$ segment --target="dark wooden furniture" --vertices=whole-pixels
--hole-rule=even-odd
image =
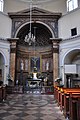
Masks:
[[[72,93],[70,94],[69,103],[69,119],[72,120],[80,120],[80,93]]]
[[[69,117],[70,120],[80,120],[80,88],[64,88],[54,87],[54,97],[58,103],[58,105],[60,106],[61,112],[62,110],[65,117]]]
[[[6,92],[6,86],[0,86],[0,101],[1,101],[5,100],[7,95]]]

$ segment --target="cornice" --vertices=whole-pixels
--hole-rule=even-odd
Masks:
[[[6,38],[0,38],[0,42],[5,43],[9,43]]]
[[[54,16],[54,19],[58,19],[63,15],[60,13],[56,13],[52,12],[42,9],[35,7],[33,7],[32,10],[32,15],[33,19],[35,17],[47,18],[45,17],[49,18],[53,18]],[[8,13],[9,17],[13,19],[14,18],[24,17],[28,17],[29,19],[30,13],[30,9],[26,9],[18,12],[14,12]]]
[[[75,35],[77,36],[73,36],[65,39],[62,39],[62,43],[68,41],[69,42],[71,40],[79,39],[80,37],[80,35]]]

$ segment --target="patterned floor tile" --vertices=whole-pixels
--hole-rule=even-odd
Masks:
[[[25,120],[35,120],[37,118],[35,116],[31,115],[27,116],[26,116],[21,119]]]
[[[14,115],[10,115],[2,118],[4,119],[2,120],[16,120],[20,118]]]
[[[7,111],[0,108],[0,114],[1,114],[6,112]]]
[[[0,117],[2,117],[0,118],[10,116],[11,114],[7,112],[7,109],[6,112],[0,113]]]
[[[7,100],[5,102],[1,103],[0,104],[0,120],[65,120],[65,119],[62,112],[61,112],[59,107],[57,105],[56,101],[54,99],[54,95],[49,95],[33,94],[29,94],[25,93],[23,94],[12,94],[8,96],[7,95]]]
[[[18,114],[23,112],[19,110],[12,110],[8,112],[12,114]]]

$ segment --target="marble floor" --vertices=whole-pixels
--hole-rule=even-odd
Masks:
[[[26,93],[22,94],[12,94],[8,95],[6,100],[2,102],[0,102],[0,120],[65,120],[65,119],[62,112],[61,112],[54,99],[54,95],[49,95],[33,94],[29,94]]]

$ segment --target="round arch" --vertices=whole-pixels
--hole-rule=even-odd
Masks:
[[[54,33],[52,29],[46,24],[40,21],[36,21],[35,23],[38,23],[46,27],[50,32],[52,36],[53,39],[54,37]],[[30,22],[28,22],[23,24],[17,29],[17,30],[14,37],[16,38],[18,33],[23,26],[24,28],[24,26],[29,24]],[[34,23],[34,21],[33,21],[30,23]]]
[[[66,57],[74,54],[74,55],[80,51],[80,48],[74,48],[72,49],[67,51],[63,57],[62,61],[62,65],[63,67]]]
[[[72,48],[72,49],[65,51],[67,52],[63,55],[62,60],[60,71],[61,70],[60,72],[62,73],[60,73],[62,77],[62,82],[66,88],[67,84],[67,80],[66,75],[68,74],[65,74],[65,65],[68,64],[73,64],[73,61],[77,54],[78,55],[80,52],[80,48]]]
[[[0,50],[0,54],[3,56],[4,60],[4,64],[7,65],[8,61],[5,54],[2,50]]]

